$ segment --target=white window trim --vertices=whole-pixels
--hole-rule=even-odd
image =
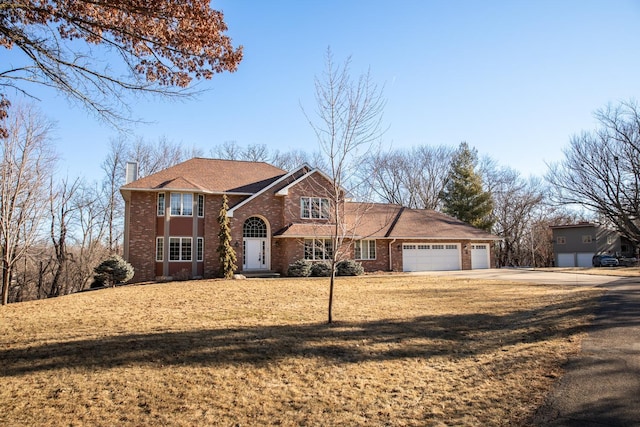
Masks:
[[[356,260],[376,260],[377,257],[376,240],[372,239],[363,239],[361,240],[356,240],[354,250],[354,256]],[[366,257],[363,257],[362,242],[367,242],[366,245],[367,248],[366,253]],[[360,248],[359,249],[360,253],[360,258],[356,254],[356,247]],[[371,258],[371,248],[373,247],[374,256]]]
[[[325,250],[327,243],[331,243],[333,249],[333,243],[331,239],[326,238],[305,238],[303,244],[303,259],[310,261],[324,261],[331,260],[331,256],[327,255],[327,251]],[[309,240],[313,242],[311,253],[311,258],[307,257],[306,245]],[[322,242],[320,246],[322,251],[323,257],[316,257],[316,247],[318,246],[318,242]]]
[[[172,192],[169,197],[170,215],[172,216],[193,217],[193,203],[194,197],[193,193],[186,193]],[[180,213],[173,213],[173,207],[172,200],[174,195],[180,195]],[[191,202],[190,206],[191,212],[190,214],[184,214],[185,210],[184,195],[191,195]],[[166,197],[165,202],[166,204]]]
[[[197,237],[196,252],[196,261],[199,262],[203,262],[204,254],[204,238],[202,237]]]
[[[318,219],[325,220],[329,219],[330,213],[330,202],[328,198],[316,197],[301,197],[300,206],[300,215],[302,219],[311,219],[313,220]],[[314,218],[314,201],[317,202],[317,210],[318,216]],[[305,200],[308,205],[308,216],[305,216],[305,208],[304,210]],[[323,210],[323,204],[327,208]]]
[[[157,200],[157,216],[164,216],[166,211],[166,195],[163,191],[162,193],[158,193]],[[160,201],[162,198],[162,207]]]
[[[156,262],[163,262],[164,260],[164,253],[165,249],[164,242],[164,238],[162,237],[157,237],[156,239],[156,243],[155,258]],[[159,249],[161,246],[162,250],[160,254],[159,253]],[[157,256],[160,255],[160,257]]]
[[[198,194],[197,197],[197,216],[200,218],[204,217],[205,203],[205,196],[202,194]]]
[[[192,237],[185,237],[171,236],[168,241],[169,241],[168,249],[169,251],[168,255],[169,262],[189,262],[193,260],[194,252],[193,241]],[[179,239],[179,259],[171,259],[171,243],[172,239]],[[183,241],[189,241],[191,249],[191,255],[189,259],[183,259],[182,254],[183,256]]]

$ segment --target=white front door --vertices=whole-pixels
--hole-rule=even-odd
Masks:
[[[247,238],[245,237],[243,241],[244,243],[244,252],[243,269],[248,270],[267,269],[267,260],[268,256],[267,239],[263,238]]]

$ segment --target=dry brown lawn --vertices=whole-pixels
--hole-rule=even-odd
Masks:
[[[545,271],[562,272],[595,275],[597,275],[627,277],[636,277],[640,276],[640,267],[563,267],[554,267],[550,268],[536,268],[535,270]]]
[[[0,426],[153,426],[358,425],[377,426],[524,425],[561,372],[561,364],[577,350],[601,290],[585,288],[475,281],[466,279],[398,275],[337,279],[333,326],[325,324],[328,279],[295,279],[228,281],[194,281],[123,287],[0,307]]]

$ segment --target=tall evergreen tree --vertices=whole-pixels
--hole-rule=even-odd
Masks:
[[[481,176],[476,172],[477,160],[477,150],[469,148],[467,142],[462,142],[453,158],[446,186],[442,193],[443,208],[444,212],[478,228],[489,231],[493,225],[494,221],[492,216],[493,202],[491,193],[484,190]]]
[[[218,218],[218,222],[220,230],[218,235],[219,241],[218,251],[220,263],[220,276],[224,278],[229,279],[233,277],[234,272],[237,268],[236,263],[237,259],[236,254],[231,244],[231,236],[229,222],[229,218],[227,217],[228,203],[227,195],[223,195],[223,201]]]

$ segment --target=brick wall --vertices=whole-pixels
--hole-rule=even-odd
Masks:
[[[132,282],[150,281],[155,279],[155,257],[156,206],[156,193],[136,192],[131,192],[131,199],[129,203],[129,228],[128,251],[128,262],[132,264],[135,272]]]

